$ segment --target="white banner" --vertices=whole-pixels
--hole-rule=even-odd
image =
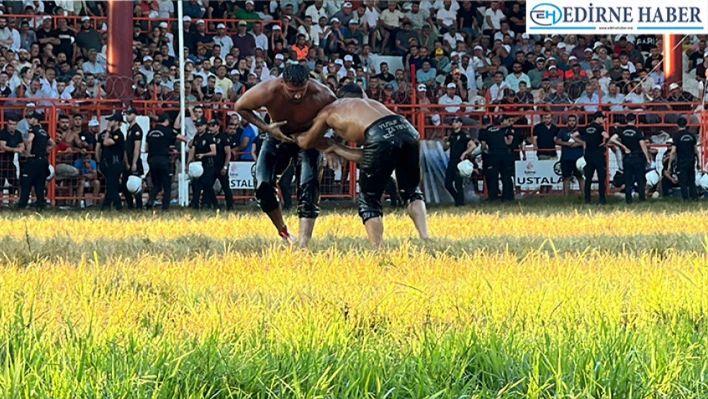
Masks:
[[[252,172],[255,167],[255,162],[249,161],[245,161],[241,162],[230,162],[228,173],[229,175],[230,188],[233,190],[254,190],[253,172]]]
[[[526,4],[527,30],[529,34],[665,34],[697,34],[708,33],[708,1],[684,0],[673,0],[669,2],[662,0],[550,0],[528,0]]]
[[[562,174],[560,160],[528,160],[524,161],[515,161],[515,185],[520,187],[523,190],[538,190],[542,186],[552,186],[554,190],[562,190]]]

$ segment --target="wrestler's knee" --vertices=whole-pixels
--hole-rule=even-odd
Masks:
[[[319,217],[319,181],[316,179],[311,179],[302,184],[298,188],[298,208],[297,213],[300,218],[308,218],[313,219]]]
[[[277,190],[274,184],[270,182],[266,181],[258,181],[255,192],[255,196],[262,210],[267,213],[272,211],[278,208],[279,204],[277,194]]]
[[[419,200],[423,201],[424,199],[423,193],[421,191],[417,186],[412,188],[400,189],[399,194],[403,203],[403,206],[408,206],[413,202]]]
[[[371,193],[361,193],[358,200],[359,204],[359,214],[362,219],[363,223],[370,219],[383,216],[383,208],[381,202],[381,196]]]

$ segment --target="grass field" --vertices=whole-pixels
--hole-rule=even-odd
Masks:
[[[323,210],[310,251],[286,248],[273,238],[273,229],[260,213],[248,211],[224,215],[175,211],[169,214],[0,214],[0,398],[597,398],[708,398],[708,284],[707,241],[708,211],[703,203],[656,203],[627,208],[621,205],[582,207],[574,203],[529,200],[515,205],[431,210],[431,244],[415,241],[413,226],[400,211],[386,216],[387,249],[379,253],[368,250],[362,225],[352,210]],[[288,220],[292,227],[298,225],[291,214]]]

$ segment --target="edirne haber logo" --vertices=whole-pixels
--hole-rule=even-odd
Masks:
[[[550,2],[546,0],[528,0],[527,5],[527,32],[531,34],[547,34],[562,33],[563,31],[586,34],[592,33],[609,34],[626,34],[630,33],[649,34],[671,33],[676,34],[695,34],[708,33],[708,0],[673,0],[669,2],[662,0],[600,0],[588,2],[573,0],[559,0]]]

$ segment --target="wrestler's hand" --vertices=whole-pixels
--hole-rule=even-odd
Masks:
[[[289,137],[282,133],[280,127],[286,124],[288,121],[282,121],[280,122],[276,122],[272,123],[267,127],[266,132],[272,137],[284,142],[294,143],[296,142],[293,138]]]
[[[323,159],[323,166],[328,168],[333,171],[339,169],[341,165],[343,160],[335,153],[333,152],[327,152],[329,153],[325,153],[325,155]]]

